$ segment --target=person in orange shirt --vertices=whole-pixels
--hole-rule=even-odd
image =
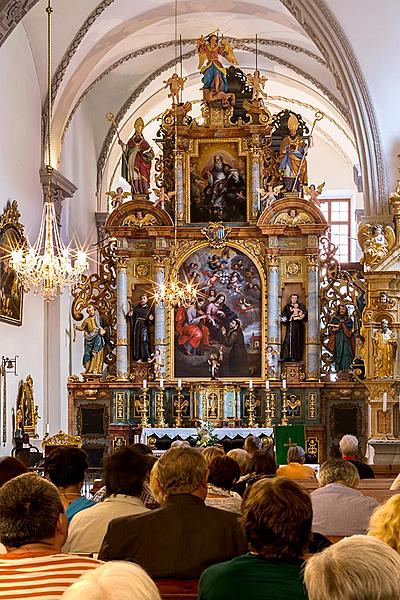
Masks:
[[[304,465],[305,457],[305,450],[300,446],[293,446],[288,449],[287,459],[288,464],[279,468],[276,473],[276,475],[296,480],[301,479],[316,479],[316,472],[311,467]]]

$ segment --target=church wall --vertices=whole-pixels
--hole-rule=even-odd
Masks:
[[[29,45],[22,25],[19,25],[5,43],[0,54],[0,74],[3,85],[0,100],[1,125],[0,130],[0,211],[2,212],[8,200],[17,200],[21,216],[20,220],[25,226],[25,232],[31,242],[35,240],[38,233],[42,207],[42,189],[39,181],[41,125],[41,116],[40,96],[36,73]],[[29,374],[33,376],[35,399],[39,407],[39,415],[43,418],[39,421],[38,430],[41,435],[45,428],[44,409],[44,363],[43,356],[44,334],[44,308],[42,299],[31,292],[24,296],[23,325],[18,327],[0,322],[0,357],[18,355],[18,378],[11,374],[7,378],[8,390],[7,421],[8,439],[6,447],[2,449],[1,454],[7,454],[12,448],[11,431],[11,409],[15,404],[19,381]]]

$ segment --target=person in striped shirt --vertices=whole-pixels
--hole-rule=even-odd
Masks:
[[[99,566],[101,562],[91,558],[70,554],[61,554],[61,549],[67,537],[67,520],[57,488],[53,484],[33,473],[26,473],[7,482],[0,490],[0,542],[6,546],[7,553],[0,556],[0,600],[25,600],[34,599],[59,600],[66,589],[84,573]]]

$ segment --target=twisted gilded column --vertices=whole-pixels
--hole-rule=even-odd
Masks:
[[[117,256],[116,262],[117,272],[116,292],[117,302],[117,329],[116,352],[116,370],[117,380],[124,381],[128,380],[128,328],[126,315],[128,311],[127,292],[127,275],[128,257],[124,256]]]
[[[266,260],[268,275],[267,287],[268,293],[267,326],[267,346],[271,346],[274,351],[280,354],[280,347],[279,343],[280,335],[280,326],[278,317],[280,313],[279,292],[279,256],[275,255],[267,255]]]
[[[175,200],[176,218],[179,225],[184,224],[185,214],[184,184],[183,167],[183,159],[184,155],[183,152],[177,151],[175,154]]]
[[[262,154],[262,147],[255,146],[251,148],[252,159],[251,160],[251,201],[250,210],[249,221],[253,223],[257,221],[261,208],[259,205],[259,193],[257,190],[262,187],[260,179],[261,170],[260,167],[260,162]]]
[[[320,374],[320,330],[319,307],[318,297],[319,291],[319,258],[317,254],[307,254],[307,292],[307,304],[308,315],[307,334],[306,347],[307,351],[306,378],[310,380],[319,380]]]
[[[167,320],[166,309],[163,303],[156,303],[154,315],[155,353],[159,352],[161,359],[161,373],[163,378],[165,378],[167,371]],[[165,263],[166,257],[162,255],[154,255],[154,274],[155,286],[159,286],[165,282]]]

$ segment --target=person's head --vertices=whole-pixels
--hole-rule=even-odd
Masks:
[[[391,548],[380,540],[362,535],[356,535],[343,539],[309,558],[305,566],[304,578],[309,600],[394,600],[399,598],[400,582],[400,556]]]
[[[134,123],[135,134],[141,135],[144,128],[144,122],[142,118],[140,117],[136,119]]]
[[[297,210],[293,208],[291,208],[288,212],[289,216],[292,218],[296,217],[297,215]]]
[[[220,488],[227,490],[231,490],[233,486],[240,478],[240,468],[237,462],[232,458],[225,455],[214,457],[209,466],[208,482]]]
[[[256,436],[250,435],[246,437],[244,444],[244,448],[251,457],[254,453],[262,448],[262,440]]]
[[[311,184],[309,188],[311,191],[315,191],[316,189],[315,185],[313,184]]]
[[[338,316],[343,317],[347,316],[348,315],[348,311],[346,305],[342,304],[340,304],[338,308]]]
[[[356,488],[360,480],[359,474],[355,466],[349,461],[345,461],[341,459],[330,459],[321,465],[319,476],[320,485],[323,486],[333,483],[340,483],[347,486],[347,487]]]
[[[191,446],[187,440],[174,440],[171,444],[170,448],[189,447]]]
[[[381,322],[381,327],[383,332],[386,332],[388,328],[389,323],[387,319],[382,319]]]
[[[221,156],[219,155],[215,155],[214,158],[214,168],[219,171],[222,171],[223,169],[223,161]]]
[[[263,479],[253,484],[245,493],[242,506],[242,523],[251,551],[266,557],[286,558],[288,559],[302,556],[308,545],[311,533],[312,515],[312,507],[309,494],[293,481],[285,478],[277,478],[273,479]]]
[[[339,447],[342,457],[349,457],[356,456],[358,448],[358,441],[356,437],[352,435],[344,435],[341,439],[339,443]]]
[[[83,449],[75,447],[59,446],[52,449],[46,458],[44,468],[51,482],[59,488],[64,488],[72,486],[81,487],[84,481],[86,469],[88,468],[87,456]]]
[[[226,455],[231,458],[237,462],[239,466],[241,475],[245,475],[248,471],[250,462],[250,458],[248,452],[241,448],[231,449]]]
[[[56,487],[45,479],[34,473],[25,473],[14,478],[3,485],[0,490],[0,542],[4,544],[8,550],[15,548],[19,548],[28,544],[46,543],[57,552],[61,551],[67,535],[67,522],[60,496]]]
[[[94,306],[90,305],[89,305],[86,310],[87,310],[87,313],[89,317],[91,317],[95,315],[95,310]]]
[[[8,481],[17,476],[27,472],[27,468],[22,462],[17,459],[13,457],[4,457],[0,459],[0,487],[4,485]]]
[[[220,446],[210,446],[203,449],[202,453],[204,458],[206,462],[208,467],[209,467],[213,459],[218,456],[222,456],[225,454],[224,449]]]
[[[216,45],[218,41],[218,37],[214,34],[211,34],[208,38],[209,43],[212,45]]]
[[[127,562],[112,561],[102,565],[85,573],[63,593],[63,600],[81,600],[83,597],[86,600],[107,600],[161,600],[157,587],[147,573],[138,564]]]
[[[376,508],[370,519],[368,535],[372,536],[381,540],[390,546],[400,554],[400,494],[396,494],[390,498],[383,504]]]
[[[287,454],[287,462],[293,462],[297,463],[304,464],[305,460],[305,453],[304,449],[300,446],[293,446],[288,449]]]
[[[104,460],[104,478],[106,489],[106,495],[111,496],[119,494],[129,496],[139,497],[143,489],[143,485],[147,472],[147,466],[146,455],[140,452],[133,450],[129,447],[125,446],[108,456]]]
[[[274,456],[272,452],[268,450],[258,450],[253,454],[252,459],[252,463],[250,468],[251,472],[253,472],[257,475],[272,475],[276,473],[277,465]]]
[[[224,304],[226,299],[224,294],[219,294],[216,299],[216,303],[220,305],[222,305]]]
[[[147,294],[142,294],[140,298],[140,303],[142,306],[146,306],[148,301],[148,297]]]
[[[235,330],[241,327],[241,323],[239,319],[232,319],[230,323],[230,330],[234,331]]]
[[[119,187],[116,188],[116,190],[117,194],[121,195],[123,192],[123,188],[119,186]]]
[[[138,443],[131,444],[130,447],[132,450],[140,452],[143,454],[148,455],[153,455],[153,451],[152,450],[148,445],[142,443],[136,442]]]
[[[164,453],[155,464],[151,472],[150,481],[153,494],[157,501],[162,501],[172,495],[187,494],[195,495],[200,497],[204,500],[207,494],[207,480],[208,472],[206,462],[201,452],[197,449],[184,447],[171,449]]]
[[[299,299],[299,298],[298,294],[291,294],[290,298],[290,302],[293,304],[298,303]]]

